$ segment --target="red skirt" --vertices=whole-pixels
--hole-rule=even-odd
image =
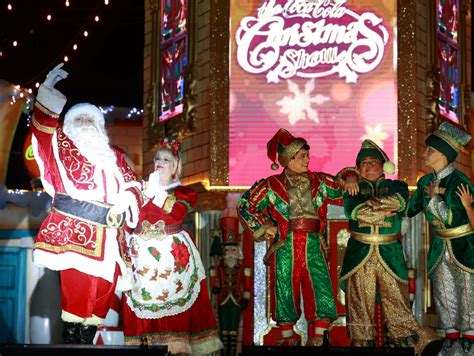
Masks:
[[[123,327],[125,338],[125,344],[132,345],[140,345],[145,337],[148,345],[164,345],[168,346],[168,351],[172,353],[208,353],[217,351],[223,347],[218,334],[217,326],[210,301],[206,281],[202,279],[200,293],[193,305],[185,311],[179,314],[156,319],[141,319],[136,316],[134,312],[130,310],[125,298],[127,298],[125,294],[122,300],[122,313]]]

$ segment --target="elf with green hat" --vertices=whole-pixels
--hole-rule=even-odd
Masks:
[[[435,132],[428,136],[425,142],[426,149],[423,155],[425,165],[434,171],[417,180],[417,188],[408,206],[408,216],[414,216],[423,210],[427,219],[434,231],[434,236],[431,236],[431,244],[428,254],[428,276],[433,282],[435,302],[440,321],[440,326],[445,330],[446,336],[444,347],[449,354],[468,352],[474,352],[474,236],[466,211],[458,194],[458,189],[463,185],[468,188],[468,193],[472,195],[473,187],[468,177],[452,166],[455,161],[461,148],[471,140],[471,136],[460,127],[448,122],[443,122]]]
[[[328,330],[331,321],[337,317],[331,282],[324,254],[324,228],[326,216],[326,205],[329,201],[334,204],[342,204],[342,188],[337,179],[327,174],[309,171],[309,145],[305,139],[295,137],[286,130],[280,129],[267,144],[267,156],[273,161],[272,168],[279,169],[276,161],[285,168],[281,173],[261,180],[242,196],[238,205],[238,211],[243,226],[252,232],[256,240],[269,239],[271,243],[263,261],[270,266],[271,291],[270,296],[272,318],[277,322],[281,332],[280,345],[295,345],[297,341],[293,334],[293,326],[301,316],[301,299],[304,299],[304,312],[308,325],[308,340],[307,345],[316,346],[322,345],[324,332]],[[345,176],[349,176],[350,172],[344,171]]]
[[[371,140],[364,140],[356,159],[356,163],[360,173],[358,195],[344,194],[344,209],[349,222],[350,238],[347,245],[340,277],[342,287],[346,289],[347,323],[349,335],[353,346],[365,347],[373,346],[376,337],[374,313],[375,309],[376,295],[380,297],[383,314],[391,341],[398,346],[414,346],[417,353],[421,352],[432,339],[419,325],[409,307],[408,292],[408,275],[400,239],[401,224],[407,204],[408,196],[408,188],[406,183],[397,180],[385,179],[384,173],[394,174],[394,164],[390,161],[385,152]]]

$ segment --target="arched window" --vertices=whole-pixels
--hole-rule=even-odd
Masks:
[[[460,57],[458,41],[459,19],[459,0],[436,0],[437,8],[436,17],[436,35],[438,66],[440,71],[439,84],[439,91],[438,106],[440,114],[456,123],[460,123],[459,98],[459,79]]]
[[[161,58],[160,65],[159,84],[160,102],[159,121],[162,122],[183,112],[184,69],[187,63],[188,49],[188,0],[161,0],[161,7],[160,22],[161,26],[160,47],[160,54]]]

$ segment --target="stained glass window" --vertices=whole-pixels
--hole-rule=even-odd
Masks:
[[[183,107],[184,69],[187,63],[188,49],[187,51],[188,26],[187,22],[188,8],[188,0],[161,0],[161,25],[160,48],[161,59],[160,68],[160,109],[159,120],[160,122],[182,113]]]
[[[436,34],[438,66],[440,71],[438,107],[441,115],[459,124],[460,111],[459,113],[459,98],[458,94],[459,86],[459,62],[460,58],[458,45],[459,15],[459,0],[437,0],[437,11]]]

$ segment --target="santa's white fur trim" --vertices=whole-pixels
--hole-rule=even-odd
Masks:
[[[65,123],[72,121],[77,117],[81,115],[86,115],[94,119],[99,126],[104,127],[105,123],[104,115],[100,109],[96,106],[92,104],[88,103],[80,103],[71,107],[67,112],[65,116]]]
[[[82,323],[85,325],[92,325],[96,326],[101,325],[104,323],[104,319],[97,316],[93,314],[92,313],[92,317],[85,318],[84,322]]]
[[[62,310],[61,317],[62,320],[66,322],[75,323],[83,323],[85,319],[74,314],[68,312],[64,310]]]
[[[38,90],[38,95],[37,93],[36,99],[39,103],[50,111],[58,115],[61,113],[68,99],[60,92],[56,89],[47,87],[43,85],[41,85]]]
[[[38,143],[36,138],[34,134],[32,136],[32,146],[35,159],[40,171],[41,181],[43,186],[46,191],[51,197],[55,197],[55,189],[51,183],[46,179],[45,174],[45,168],[44,163],[39,153],[38,148]],[[53,141],[56,134],[56,130],[53,135]]]

